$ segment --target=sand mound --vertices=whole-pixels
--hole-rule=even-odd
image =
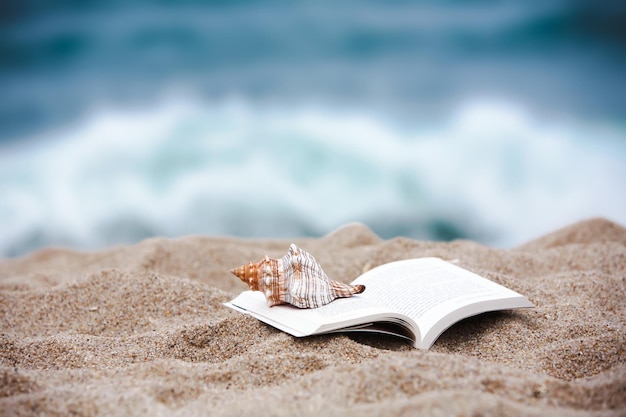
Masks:
[[[532,310],[485,314],[462,321],[445,332],[429,352],[417,351],[396,338],[367,335],[330,335],[297,339],[221,306],[246,287],[228,272],[229,268],[266,255],[282,257],[291,241],[193,237],[177,239],[150,239],[133,246],[122,246],[91,254],[51,248],[20,259],[0,261],[0,413],[4,415],[360,415],[624,415],[626,401],[626,229],[604,219],[593,219],[568,227],[511,250],[496,250],[466,240],[447,243],[424,242],[401,238],[383,241],[362,225],[352,224],[320,239],[297,239],[293,242],[314,254],[330,276],[348,283],[366,269],[398,259],[427,256],[458,260],[458,264],[526,295],[537,307]]]

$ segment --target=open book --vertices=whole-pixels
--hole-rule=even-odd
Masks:
[[[532,303],[522,295],[462,268],[437,258],[418,258],[384,264],[368,271],[351,283],[366,285],[364,293],[347,298],[341,298],[321,307],[313,309],[300,309],[287,304],[269,307],[262,292],[245,291],[225,305],[238,311],[249,314],[270,325],[298,337],[334,332],[365,331],[387,333],[408,339],[416,348],[429,349],[442,332],[458,321],[468,317],[489,311],[533,307]]]

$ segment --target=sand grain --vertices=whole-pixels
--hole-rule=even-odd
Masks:
[[[229,268],[265,255],[282,256],[291,241],[195,237],[176,239],[150,239],[133,246],[121,246],[90,254],[50,248],[19,259],[0,261],[0,414],[5,415],[263,415],[508,415],[626,415],[626,229],[604,219],[593,219],[565,228],[511,250],[498,250],[467,241],[436,243],[400,238],[384,241],[361,225],[349,225],[321,239],[297,239],[293,241],[315,255],[330,276],[348,283],[362,272],[383,263],[411,257],[436,256],[451,260],[526,295],[537,307],[531,310],[491,313],[464,320],[446,331],[428,352],[419,351],[394,338],[368,335],[329,335],[297,339],[221,306],[246,287],[228,272]]]

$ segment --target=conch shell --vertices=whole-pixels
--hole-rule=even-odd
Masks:
[[[287,303],[300,308],[316,308],[329,303],[337,298],[346,297],[361,293],[365,290],[365,285],[349,285],[330,279],[324,272],[313,256],[291,243],[287,254],[280,259],[273,259],[266,256],[260,261],[256,263],[250,263],[231,270],[232,273],[248,284],[251,290],[263,292],[270,307],[275,305]]]

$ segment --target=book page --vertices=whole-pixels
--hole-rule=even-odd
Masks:
[[[224,304],[227,306],[241,312],[252,315],[258,319],[295,336],[301,337],[312,333],[320,326],[316,319],[317,315],[310,310],[302,310],[292,306],[285,305],[269,307],[263,294],[257,291],[244,291],[233,300]]]
[[[451,264],[437,258],[422,258],[395,262],[383,265],[367,272],[352,283],[367,286],[363,296],[389,309],[406,315],[423,327],[428,327],[451,311],[465,305],[487,300],[515,297],[521,297],[517,293],[464,269]],[[422,327],[422,332],[428,329]]]
[[[521,295],[471,272],[437,258],[418,258],[384,264],[367,272],[355,280],[352,284],[362,284],[367,287],[363,293],[347,298],[336,299],[331,303],[315,309],[301,309],[288,305],[268,306],[263,293],[246,291],[225,305],[251,315],[295,336],[302,336],[357,326],[378,321],[404,325],[417,339],[416,346],[427,350],[441,332],[458,320],[482,312],[509,308],[532,307],[531,303]]]
[[[359,294],[348,298],[335,299],[332,303],[313,309],[302,309],[286,304],[269,307],[266,302],[265,297],[260,291],[244,291],[237,297],[225,305],[240,311],[250,314],[280,329],[296,336],[301,336],[313,334],[319,331],[360,323],[366,323],[368,317],[380,317],[390,313],[385,309]]]

